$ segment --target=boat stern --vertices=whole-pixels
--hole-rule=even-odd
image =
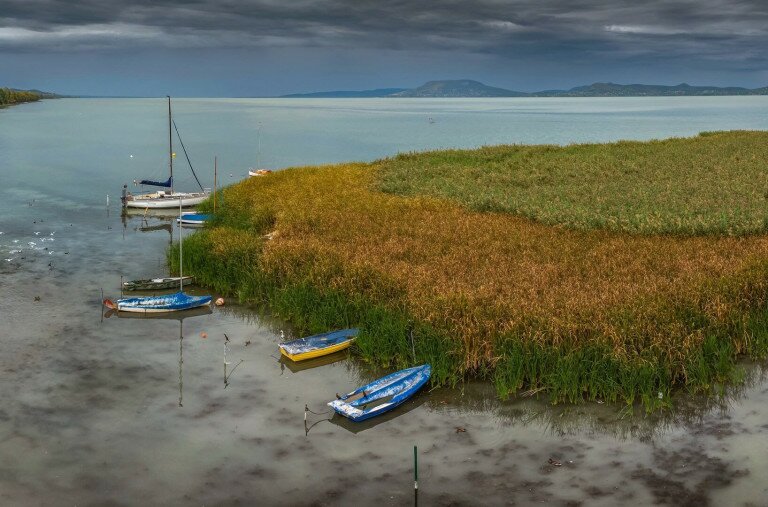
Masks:
[[[328,404],[335,412],[343,416],[348,418],[353,421],[357,421],[366,414],[361,410],[355,407],[343,400],[338,399],[330,402]]]

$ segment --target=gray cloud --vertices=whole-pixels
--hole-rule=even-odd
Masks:
[[[508,55],[556,50],[565,53],[592,52],[620,57],[659,53],[667,56],[697,54],[704,58],[727,59],[763,58],[762,49],[768,41],[768,10],[763,0],[679,0],[640,2],[629,0],[606,2],[591,0],[562,1],[546,0],[494,1],[393,0],[388,2],[357,0],[257,0],[141,1],[89,0],[74,2],[62,0],[4,0],[0,23],[0,49],[13,50],[36,48],[87,49],[126,47],[254,47],[275,46],[352,47],[403,50],[453,50]]]
[[[494,84],[524,90],[570,86],[598,80],[669,82],[687,80],[700,83],[764,86],[768,77],[768,4],[765,0],[493,0],[199,0],[0,0],[0,74],[12,75],[19,86],[42,81],[59,90],[107,89],[132,93],[140,79],[132,74],[125,78],[118,58],[128,58],[131,72],[149,72],[148,67],[167,69],[177,65],[198,84],[215,72],[222,76],[200,93],[280,93],[339,87],[416,86],[424,79],[472,77]],[[102,62],[71,78],[72,70],[90,62]],[[86,83],[88,74],[102,76]],[[167,88],[175,77],[169,74]]]

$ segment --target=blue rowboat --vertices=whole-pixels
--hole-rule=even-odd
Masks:
[[[121,311],[141,313],[155,313],[179,311],[201,307],[210,304],[212,296],[208,295],[202,296],[192,296],[181,292],[169,295],[138,297],[119,299],[114,302],[108,299],[103,302],[109,308]]]
[[[185,213],[181,217],[176,219],[178,223],[182,224],[191,225],[200,225],[211,219],[213,215],[207,214],[201,214]]]
[[[349,347],[356,337],[358,333],[357,329],[352,328],[320,334],[285,342],[278,344],[281,354],[294,361],[300,361],[319,357],[343,350]]]
[[[328,403],[337,413],[355,422],[359,422],[390,411],[410,398],[429,380],[432,367],[428,364],[402,370],[383,377],[352,392]]]

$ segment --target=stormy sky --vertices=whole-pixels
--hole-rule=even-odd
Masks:
[[[663,84],[683,83],[759,87],[768,85],[768,0],[572,0],[486,0],[464,1],[416,0],[207,0],[190,1],[152,0],[0,0],[0,85],[51,90],[66,94],[164,96],[268,96],[307,91],[415,86],[432,79],[476,79],[495,86],[524,91],[571,87],[598,81]]]

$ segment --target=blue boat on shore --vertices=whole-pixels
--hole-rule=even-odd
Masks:
[[[212,218],[214,216],[209,214],[186,213],[177,218],[177,222],[183,225],[201,225]]]
[[[182,292],[168,295],[152,296],[127,298],[119,299],[113,302],[107,298],[104,302],[105,306],[113,310],[140,313],[157,313],[179,311],[187,310],[204,306],[210,304],[212,296],[208,295],[202,296],[194,296],[186,294]]]
[[[327,403],[335,412],[355,422],[359,422],[387,412],[395,408],[413,396],[422,387],[426,384],[431,375],[431,367],[428,363],[424,365],[402,370],[383,377],[353,391],[331,402]]]

